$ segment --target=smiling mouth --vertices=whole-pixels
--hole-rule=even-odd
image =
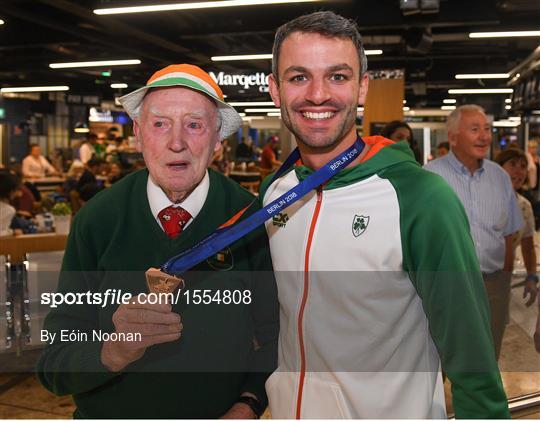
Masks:
[[[302,116],[307,119],[314,120],[324,120],[332,118],[335,114],[335,112],[317,112],[319,113],[311,112],[301,112]]]

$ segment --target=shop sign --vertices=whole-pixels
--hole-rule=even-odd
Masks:
[[[89,121],[92,122],[100,122],[111,123],[114,121],[112,113],[110,110],[104,110],[93,107],[91,107],[89,111]]]
[[[67,94],[66,97],[66,102],[69,104],[95,105],[99,105],[100,103],[100,96],[88,95]]]
[[[210,71],[210,75],[219,86],[238,86],[246,90],[257,86],[260,92],[268,92],[268,82],[269,74],[267,74],[260,72],[253,74],[227,74],[224,72],[215,73]]]

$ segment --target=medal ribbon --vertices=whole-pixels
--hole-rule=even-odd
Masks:
[[[173,275],[180,275],[202,261],[213,255],[250,232],[270,218],[279,213],[314,189],[320,186],[356,159],[365,147],[364,141],[359,136],[354,144],[294,187],[273,201],[244,220],[234,225],[234,223],[256,200],[220,227],[214,232],[189,249],[170,259],[160,268],[163,272]],[[301,157],[297,147],[285,161],[272,178],[270,185],[290,168]]]

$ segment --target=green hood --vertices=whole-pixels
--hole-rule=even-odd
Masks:
[[[331,178],[324,187],[324,190],[329,190],[345,186],[357,181],[367,178],[375,174],[381,174],[387,169],[396,165],[419,165],[415,160],[413,152],[406,141],[402,141],[384,147],[372,157],[366,161],[353,167],[343,169]],[[294,168],[296,174],[300,181],[302,181],[314,172],[311,168],[303,165]]]

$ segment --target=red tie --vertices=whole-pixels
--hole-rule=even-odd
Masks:
[[[186,210],[181,207],[176,207],[170,206],[165,208],[159,212],[158,217],[164,229],[166,234],[171,238],[175,238],[182,232],[183,228],[187,222],[191,219],[191,215]]]

